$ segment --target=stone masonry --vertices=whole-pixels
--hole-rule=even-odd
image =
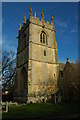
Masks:
[[[26,20],[26,17],[24,13],[23,27],[22,25],[22,28],[20,23],[19,26],[19,32],[18,39],[17,58],[17,63],[16,74],[15,87],[15,91],[14,96],[15,94],[15,100],[20,100],[23,102],[29,102],[27,103],[34,102],[32,103],[38,102],[45,101],[50,98],[51,94],[54,94],[57,90],[58,71],[59,64],[58,63],[58,59],[57,44],[55,38],[54,20],[52,15],[51,21],[51,25],[48,21],[46,22],[45,23],[44,17],[43,10],[41,16],[41,20],[37,17],[36,16],[34,17],[32,13],[32,7],[30,7],[29,18],[29,20]]]

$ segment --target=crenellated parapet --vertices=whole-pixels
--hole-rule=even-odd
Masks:
[[[27,25],[31,23],[35,24],[39,26],[43,26],[41,27],[49,29],[55,32],[54,25],[54,20],[52,15],[51,22],[50,24],[49,22],[44,20],[44,18],[43,9],[41,15],[41,20],[36,16],[37,17],[33,16],[32,7],[30,5],[29,16],[29,20],[27,19],[26,21],[26,15],[24,14],[23,22],[23,26],[21,28],[21,22],[19,25],[19,32],[20,34],[22,30],[23,31]]]

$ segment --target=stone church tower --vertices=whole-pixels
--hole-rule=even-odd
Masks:
[[[17,58],[17,66],[16,71],[15,90],[15,99],[20,100],[23,102],[41,102],[42,100],[46,100],[45,101],[50,98],[51,94],[54,94],[57,90],[58,71],[59,64],[58,63],[57,42],[56,44],[55,37],[54,20],[52,15],[51,24],[47,21],[48,22],[45,22],[44,17],[43,10],[41,15],[41,19],[40,21],[36,14],[34,18],[32,11],[32,9],[30,6],[29,20],[26,20],[26,17],[24,13],[23,27],[22,25],[22,28],[20,23],[19,26],[19,32],[18,39]]]

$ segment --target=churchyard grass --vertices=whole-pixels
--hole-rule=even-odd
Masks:
[[[22,118],[20,117],[24,118],[28,118],[43,117],[52,117],[65,115],[74,114],[78,114],[80,113],[80,109],[79,105],[71,103],[67,103],[63,104],[64,103],[55,105],[52,103],[37,103],[35,104],[30,104],[22,105],[24,104],[20,105],[20,104],[16,106],[17,105],[10,105],[9,107],[9,111],[6,113],[4,113],[2,114],[3,118],[12,118],[10,117],[15,118],[20,118],[18,117]]]

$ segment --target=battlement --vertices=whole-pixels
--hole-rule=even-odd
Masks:
[[[47,21],[46,23],[45,20],[40,20],[37,16],[36,19],[33,15],[29,20],[30,22],[36,25],[38,25],[49,29],[54,30],[53,28],[54,28],[52,24],[51,24]]]
[[[52,31],[56,31],[54,29],[54,20],[52,15],[51,22],[50,24],[47,20],[45,23],[43,11],[42,9],[41,20],[36,16],[33,16],[32,11],[32,7],[30,7],[29,17],[30,18],[26,20],[26,17],[24,13],[23,25],[22,28],[20,23],[19,25],[19,32],[20,34],[22,30],[23,31],[25,28],[26,27],[30,24],[28,23],[32,23],[36,25],[41,26],[44,28],[51,29]]]
[[[19,25],[19,35],[22,33],[29,24],[29,20],[27,19],[25,24],[24,22],[22,28],[21,26],[21,22]]]

